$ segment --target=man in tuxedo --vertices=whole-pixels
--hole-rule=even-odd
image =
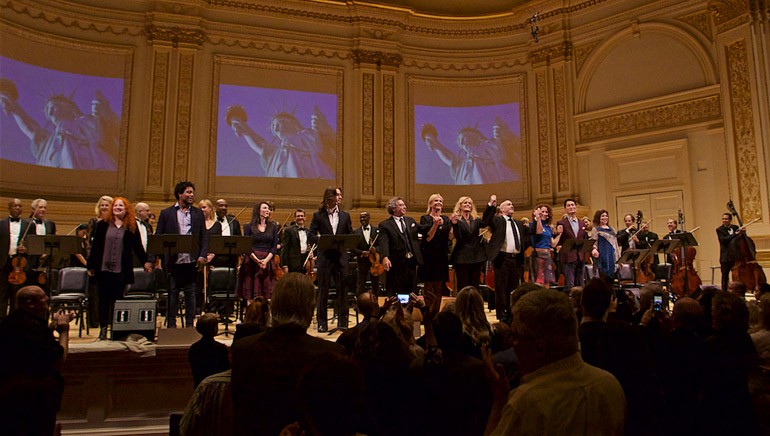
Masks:
[[[742,229],[732,223],[732,214],[727,212],[722,215],[722,224],[716,230],[720,246],[720,266],[722,279],[721,280],[721,289],[726,290],[728,289],[730,274],[736,260],[740,259],[740,254],[739,247],[736,241],[742,233]]]
[[[222,228],[222,236],[240,236],[242,235],[240,223],[235,216],[228,214],[228,205],[226,199],[221,198],[216,201],[215,206],[217,219],[220,223]]]
[[[329,288],[333,277],[337,290],[338,327],[346,328],[348,320],[348,311],[345,284],[345,278],[348,272],[348,254],[346,250],[327,249],[318,252],[316,265],[317,269],[317,276],[318,294],[316,300],[316,314],[319,333],[328,331],[327,316],[327,304]],[[330,187],[325,190],[321,207],[314,214],[310,224],[309,233],[312,238],[325,235],[344,235],[353,233],[350,214],[341,210],[342,197],[341,188]]]
[[[361,236],[357,247],[352,250],[354,255],[357,256],[357,296],[365,291],[366,280],[370,280],[372,287],[371,291],[373,295],[377,296],[379,291],[379,276],[370,274],[371,262],[369,259],[369,250],[378,234],[378,228],[370,225],[370,216],[369,212],[364,211],[359,214],[360,227],[354,230],[354,234]]]
[[[378,225],[379,231],[378,248],[383,266],[387,272],[386,283],[386,293],[390,298],[398,293],[408,294],[416,291],[416,273],[418,265],[422,265],[422,257],[418,235],[418,226],[413,218],[406,216],[406,205],[402,198],[394,197],[387,204],[387,211],[392,216]]]
[[[629,249],[635,249],[636,247],[634,240],[630,236],[637,232],[637,228],[634,226],[635,222],[634,216],[630,214],[626,214],[623,218],[625,228],[617,232],[616,236],[618,245],[621,249],[621,253]]]
[[[294,213],[294,225],[289,226],[284,229],[281,235],[281,266],[285,273],[292,272],[296,272],[305,273],[310,249],[315,242],[314,238],[309,233],[305,225],[306,219],[304,209],[297,209]]]
[[[148,220],[150,212],[150,208],[148,204],[143,202],[138,202],[135,206],[135,218],[137,223],[137,227],[144,250],[147,251],[148,236],[153,234],[152,227],[149,225]],[[144,263],[134,254],[134,259],[133,264],[134,268],[143,267]]]
[[[504,200],[499,207],[501,214],[496,216],[497,204],[497,195],[492,195],[482,218],[484,225],[490,227],[492,234],[487,247],[487,258],[492,261],[495,274],[495,307],[497,319],[506,323],[510,323],[510,293],[518,287],[523,277],[524,252],[528,245],[530,240],[528,231],[521,222],[512,218],[514,211],[514,206],[511,200]]]
[[[18,255],[24,255],[26,251],[22,238],[29,225],[29,221],[25,219],[21,218],[23,207],[20,199],[13,199],[8,203],[9,217],[0,221],[0,318],[5,317],[9,307],[14,307],[15,294],[20,285],[15,285],[8,283],[9,275],[13,270],[12,259]]]
[[[27,234],[44,236],[47,235],[56,235],[56,225],[54,221],[46,219],[47,203],[45,199],[39,198],[32,201],[31,206],[32,211],[30,215],[31,220],[30,224],[32,226]],[[44,273],[48,259],[48,254],[29,256],[28,263],[27,285],[39,285],[49,292],[48,285],[40,283],[40,277]]]
[[[170,274],[167,321],[169,328],[176,328],[176,321],[179,291],[184,291],[186,327],[192,328],[196,310],[195,294],[196,286],[196,266],[205,264],[208,251],[208,236],[205,226],[205,219],[201,210],[193,206],[195,197],[195,187],[193,183],[188,181],[178,182],[174,189],[174,193],[177,203],[163,210],[158,220],[156,234],[169,234],[192,235],[194,241],[192,251],[185,253],[173,254],[165,260],[165,264]]]
[[[566,217],[557,222],[557,231],[559,234],[559,239],[557,243],[557,247],[562,247],[568,240],[575,239],[586,239],[587,235],[584,222],[576,217],[577,206],[575,199],[569,198],[564,201]],[[583,270],[584,263],[580,254],[575,250],[566,250],[560,249],[558,253],[559,259],[563,267],[564,279],[564,289],[569,290],[576,285],[582,285],[583,281]]]

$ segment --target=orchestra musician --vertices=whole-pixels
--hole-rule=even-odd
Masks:
[[[632,240],[631,236],[637,232],[637,228],[634,226],[635,222],[634,216],[630,214],[626,214],[623,218],[625,228],[617,232],[617,241],[618,245],[621,249],[621,254],[627,250],[636,248],[636,241]]]
[[[14,307],[15,293],[21,287],[21,283],[17,284],[9,283],[9,276],[14,270],[13,259],[17,256],[23,256],[27,252],[22,238],[30,224],[29,220],[22,218],[23,205],[20,199],[14,198],[8,202],[9,216],[0,221],[0,318],[5,317],[9,307]],[[26,273],[26,268],[22,268],[20,260],[17,263],[17,268],[19,273]]]
[[[236,217],[228,214],[228,204],[226,200],[222,198],[215,201],[217,221],[218,220],[222,228],[222,236],[238,236],[242,235],[240,223]]]
[[[357,257],[357,296],[365,291],[366,280],[369,280],[372,286],[371,293],[376,297],[379,293],[379,275],[374,275],[370,273],[372,263],[369,257],[369,251],[375,241],[379,232],[378,228],[370,224],[371,217],[368,211],[362,211],[359,216],[360,227],[354,230],[354,234],[362,236],[357,247],[352,250],[353,254]]]
[[[240,298],[246,299],[248,304],[257,297],[271,298],[276,282],[273,258],[278,251],[279,237],[279,225],[270,219],[271,213],[271,207],[265,200],[254,206],[250,223],[244,226],[243,234],[252,238],[252,245],[250,253],[244,257],[238,276],[236,295]]]
[[[134,210],[137,227],[142,243],[143,249],[147,250],[148,235],[152,235],[153,231],[152,228],[147,221],[150,213],[150,209],[148,203],[140,202],[134,206]],[[138,258],[134,256],[134,267],[140,267],[142,266]]]
[[[419,231],[422,235],[422,240],[419,247],[423,263],[418,270],[418,279],[423,282],[425,291],[436,290],[439,295],[443,292],[449,279],[449,246],[452,230],[449,217],[441,214],[443,208],[444,200],[440,194],[432,194],[428,200],[426,214],[420,217]],[[478,284],[480,272],[476,271],[476,280]]]
[[[580,219],[576,217],[577,207],[575,199],[569,198],[564,201],[564,205],[566,216],[557,222],[557,229],[558,237],[557,246],[561,248],[569,239],[586,239],[587,235],[587,231],[585,223]],[[576,250],[558,250],[558,256],[563,268],[564,278],[564,290],[570,290],[577,285],[582,285],[583,281],[583,269],[584,263],[581,255]]]
[[[739,247],[735,242],[738,238],[743,230],[736,225],[732,223],[733,215],[726,211],[722,216],[722,223],[716,230],[719,242],[720,248],[721,289],[727,290],[730,280],[730,273],[735,263],[740,257]]]
[[[308,259],[309,249],[316,242],[305,226],[306,218],[305,213],[303,209],[297,209],[294,213],[294,225],[290,225],[284,229],[281,235],[281,267],[285,273],[293,272],[306,273],[306,268],[305,264]]]
[[[450,217],[452,224],[452,232],[455,239],[455,245],[450,259],[454,269],[456,281],[455,293],[467,286],[479,287],[480,281],[480,275],[487,259],[480,231],[483,222],[479,217],[473,199],[467,196],[462,196],[458,200]]]
[[[418,236],[420,229],[414,219],[405,215],[406,207],[404,200],[400,197],[394,197],[389,200],[386,207],[390,217],[379,224],[379,231],[378,250],[381,256],[384,269],[387,273],[386,280],[386,293],[390,298],[398,293],[407,294],[415,292],[417,283],[416,278],[417,267],[423,263]]]
[[[483,224],[489,227],[492,235],[487,246],[487,258],[492,261],[495,275],[495,304],[496,316],[499,321],[510,323],[510,293],[518,287],[523,277],[524,269],[524,259],[523,254],[529,243],[529,233],[520,221],[513,219],[514,207],[512,201],[507,199],[502,202],[499,207],[501,214],[497,216],[497,195],[491,195],[490,200],[483,214],[482,220]]]
[[[47,210],[47,200],[39,198],[32,201],[31,206],[32,211],[30,215],[32,226],[28,234],[37,235],[56,235],[56,226],[55,222],[45,218]],[[43,269],[45,268],[48,257],[47,253],[41,255],[29,256],[28,263],[30,271],[39,271],[34,274],[27,274],[27,285],[39,285],[45,289],[46,287],[45,281],[41,279],[44,275]]]
[[[318,292],[316,300],[316,315],[318,326],[318,332],[328,332],[327,315],[327,302],[330,285],[333,277],[337,288],[337,301],[338,327],[346,328],[348,321],[347,293],[345,281],[348,271],[348,254],[345,250],[341,252],[335,249],[320,250],[317,256],[317,278]],[[341,210],[342,193],[340,188],[330,187],[325,190],[320,208],[314,214],[310,224],[309,233],[313,235],[344,235],[353,233],[351,219],[349,213]]]
[[[668,240],[672,239],[672,235],[682,233],[682,230],[678,229],[678,224],[677,220],[673,218],[669,218],[667,221],[667,225],[668,233],[662,239]],[[666,254],[666,262],[673,265],[674,262],[670,254]]]

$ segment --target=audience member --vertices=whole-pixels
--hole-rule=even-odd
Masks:
[[[256,297],[248,306],[244,315],[244,322],[236,326],[236,331],[233,337],[233,341],[239,340],[248,336],[255,335],[266,331],[269,325],[270,317],[270,310],[269,301],[263,297]]]
[[[502,322],[498,322],[492,325],[492,335],[490,345],[490,351],[492,354],[492,360],[495,365],[502,365],[511,390],[518,386],[521,376],[519,369],[518,357],[516,355],[514,347],[514,339],[511,328],[508,324]]]
[[[378,298],[371,292],[364,292],[359,294],[356,300],[356,304],[358,312],[363,317],[362,321],[353,327],[343,331],[341,335],[337,338],[337,343],[341,345],[346,349],[346,353],[350,356],[361,332],[372,319],[379,319],[380,309]]]
[[[571,303],[565,294],[555,290],[544,289],[527,293],[519,299],[513,307],[512,326],[522,377],[521,384],[508,395],[506,382],[498,377],[495,386],[495,402],[486,429],[496,435],[619,435],[623,433],[626,408],[623,391],[617,380],[609,373],[583,362],[578,351],[578,340],[577,323]]]
[[[481,358],[481,349],[489,345],[491,338],[491,327],[487,321],[484,309],[484,302],[482,296],[476,288],[472,286],[467,286],[460,290],[455,301],[455,313],[462,322],[462,329],[461,350],[472,357]]]
[[[770,434],[770,413],[766,413],[770,408],[770,293],[764,293],[759,300],[761,316],[761,329],[750,335],[758,356],[758,360],[759,364],[757,369],[751,376],[749,385],[757,417],[763,434]]]
[[[300,420],[297,395],[294,389],[304,366],[325,353],[342,353],[344,349],[340,345],[310,336],[306,332],[311,323],[315,304],[315,290],[311,278],[303,274],[289,272],[277,283],[271,300],[272,328],[259,335],[247,337],[233,343],[232,351],[233,363],[232,379],[233,400],[235,416],[234,423],[236,435],[277,434],[287,425]]]
[[[56,426],[56,415],[60,407],[64,384],[60,371],[60,367],[67,357],[69,334],[69,323],[73,318],[72,314],[60,312],[53,315],[53,322],[50,326],[46,324],[48,313],[48,298],[43,290],[37,286],[27,286],[18,290],[15,297],[15,309],[0,322],[0,348],[4,356],[0,361],[0,419],[3,435],[52,435]],[[58,333],[58,340],[54,337],[53,330]]]
[[[196,388],[185,409],[180,422],[180,436],[194,436],[233,435],[233,411],[231,381],[231,370],[229,370],[206,377]]]
[[[741,281],[731,281],[728,286],[728,291],[735,294],[745,300],[745,296],[747,291],[747,287],[745,283]]]
[[[569,295],[570,301],[572,302],[573,306],[578,322],[580,323],[582,319],[583,314],[582,309],[582,302],[583,286],[575,286],[570,290]]]
[[[202,380],[211,375],[225,371],[230,368],[227,346],[216,341],[215,337],[218,331],[219,315],[212,313],[206,313],[200,317],[195,327],[198,332],[202,336],[200,340],[190,346],[188,353],[189,362],[191,366],[195,388],[199,385]]]

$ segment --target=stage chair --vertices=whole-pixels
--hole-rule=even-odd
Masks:
[[[85,315],[88,305],[88,285],[89,279],[86,268],[78,267],[68,267],[60,270],[58,276],[58,280],[56,288],[52,290],[52,295],[50,299],[50,306],[52,314],[61,309],[68,310],[75,310],[76,315],[75,318],[76,322],[79,326],[79,337],[82,337],[82,332],[84,324],[88,335],[90,332],[89,327],[85,320]]]
[[[138,299],[156,299],[155,286],[155,275],[153,271],[147,272],[142,268],[133,268],[134,279],[134,283],[126,286],[123,299],[131,300]]]
[[[236,269],[225,267],[214,267],[208,272],[207,306],[214,303],[223,303],[226,305],[225,312],[227,316],[223,317],[221,322],[229,322],[224,319],[235,313],[236,321],[242,318],[242,308],[241,301],[236,294]],[[232,303],[232,310],[229,309]]]

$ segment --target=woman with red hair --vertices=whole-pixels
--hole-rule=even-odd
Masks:
[[[134,283],[132,252],[144,263],[144,269],[149,272],[152,268],[152,264],[147,261],[147,256],[142,244],[134,213],[134,209],[128,200],[122,197],[115,197],[106,218],[97,223],[94,231],[92,247],[87,263],[89,276],[96,276],[99,299],[98,309],[100,330],[99,340],[106,339],[108,325],[111,319],[111,314],[115,301],[123,296],[125,285]]]

